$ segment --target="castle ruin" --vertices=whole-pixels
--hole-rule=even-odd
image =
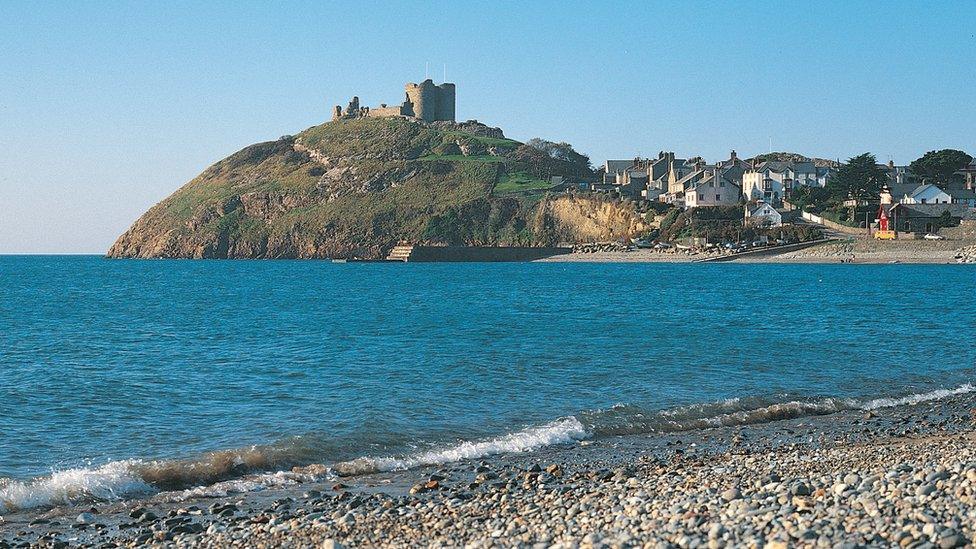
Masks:
[[[385,103],[373,108],[360,106],[358,97],[353,97],[344,111],[339,104],[333,108],[332,121],[339,120],[369,117],[405,117],[429,122],[438,121],[455,121],[455,83],[443,83],[436,86],[431,79],[427,79],[419,84],[409,83],[405,85],[405,99],[402,104],[395,106],[389,106]]]

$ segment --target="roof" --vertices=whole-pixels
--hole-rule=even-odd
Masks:
[[[759,210],[764,208],[768,206],[772,210],[771,214],[773,213],[778,214],[777,210],[770,204],[764,202],[760,203],[756,203],[754,206],[749,206],[749,215],[752,216],[758,214]]]
[[[910,195],[917,187],[917,185],[913,183],[909,184],[888,184],[889,190],[892,196],[898,198],[902,197],[906,195]]]
[[[758,171],[762,171],[769,170],[777,172],[782,172],[789,168],[791,163],[783,161],[764,161],[755,169]]]
[[[622,171],[633,166],[635,161],[631,159],[629,160],[607,160],[605,165],[607,173],[612,172]]]
[[[933,218],[940,217],[945,211],[949,211],[951,216],[966,219],[976,219],[976,211],[972,210],[965,204],[894,204],[892,209],[897,208],[899,216],[907,216],[910,218],[924,218],[928,217]]]
[[[795,162],[790,165],[789,168],[793,169],[794,172],[811,173],[816,173],[817,169],[814,163],[812,162]]]
[[[934,189],[939,192],[944,192],[943,190],[935,185],[931,184],[923,184],[916,187],[912,192],[911,190],[910,196],[913,197],[917,196],[931,189]]]
[[[698,180],[692,182],[685,187],[686,190],[696,190],[704,185],[706,185],[714,179],[714,171],[710,170],[701,170],[703,176]],[[722,173],[719,177],[725,182],[727,186],[736,187],[741,187]]]
[[[687,187],[693,186],[695,178],[699,178],[704,177],[705,170],[695,170],[678,179],[677,183]]]

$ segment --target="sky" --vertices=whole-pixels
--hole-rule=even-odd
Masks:
[[[772,150],[843,159],[865,152],[905,165],[929,149],[958,148],[976,155],[976,1],[918,2],[569,2],[248,2],[4,2],[0,6],[0,253],[103,253],[139,215],[216,161],[249,144],[292,134],[330,119],[331,107],[358,95],[365,105],[400,102],[405,82],[444,78],[457,84],[457,116],[504,128],[507,136],[521,140],[537,137],[568,142],[599,164],[608,158],[656,156],[661,149],[712,160],[727,158],[732,148],[743,158]]]

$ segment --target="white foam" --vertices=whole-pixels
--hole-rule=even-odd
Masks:
[[[336,465],[336,470],[344,474],[359,474],[368,472],[402,470],[420,466],[444,464],[469,459],[474,459],[497,454],[525,452],[556,444],[579,441],[589,436],[581,422],[575,417],[565,417],[541,426],[533,427],[498,437],[477,441],[468,441],[443,449],[427,451],[402,457],[361,458]]]
[[[0,506],[8,511],[30,509],[55,505],[67,505],[87,501],[101,501],[116,500],[154,493],[155,489],[140,478],[133,470],[138,461],[117,461],[95,468],[76,468],[57,471],[46,477],[25,481],[11,480],[0,487]]]
[[[322,479],[316,475],[297,473],[286,471],[259,474],[231,480],[218,482],[207,486],[200,486],[184,490],[163,492],[154,497],[153,501],[172,502],[179,502],[199,498],[212,498],[225,497],[232,494],[261,491],[268,488],[294,486],[304,482],[308,482]]]
[[[866,410],[874,410],[880,408],[908,405],[913,405],[929,401],[942,399],[948,397],[972,392],[976,391],[976,387],[971,384],[965,384],[953,389],[940,389],[924,393],[919,393],[897,398],[882,398],[874,399],[863,403],[857,407]]]

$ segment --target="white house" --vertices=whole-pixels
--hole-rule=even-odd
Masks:
[[[914,189],[911,193],[905,195],[900,202],[904,204],[949,204],[953,203],[952,196],[933,184],[923,184]]]
[[[762,201],[773,204],[777,203],[785,197],[785,188],[782,178],[770,177],[770,172],[755,170],[747,172],[743,175],[742,193],[747,201]]]
[[[819,187],[824,186],[819,183],[817,168],[813,162],[791,162],[783,173],[784,177],[783,183],[786,190],[794,190],[801,186],[814,187]]]
[[[739,203],[741,195],[741,188],[736,184],[725,177],[720,169],[713,168],[705,171],[705,175],[685,188],[684,195],[684,206],[687,208],[734,205]]]
[[[778,227],[782,226],[782,216],[771,204],[760,201],[753,205],[747,205],[744,214],[744,221],[746,225],[750,225],[766,227]]]

